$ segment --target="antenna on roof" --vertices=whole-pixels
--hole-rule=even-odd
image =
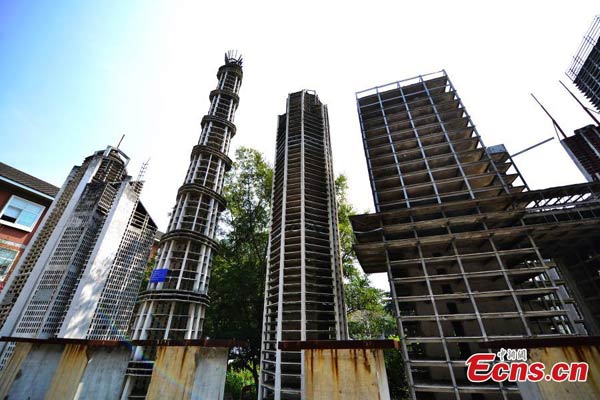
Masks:
[[[600,126],[600,123],[596,117],[592,114],[591,110],[584,105],[568,88],[563,82],[559,80],[559,82],[570,94],[584,110],[594,121],[596,125]]]
[[[125,134],[123,134],[116,147],[116,149],[119,149],[120,145],[122,142],[125,136]]]
[[[243,60],[241,53],[240,53],[236,50],[228,50],[225,54],[225,63],[228,64],[232,64],[240,66],[242,66]]]
[[[568,138],[560,126],[552,116],[546,109],[533,94],[532,92],[531,95],[538,104],[551,120],[554,126],[556,132],[558,129],[562,135],[564,139]]]

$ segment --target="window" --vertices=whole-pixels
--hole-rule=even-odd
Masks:
[[[44,210],[43,206],[26,200],[13,195],[5,206],[0,215],[0,223],[12,226],[22,230],[31,231],[35,225]]]
[[[0,280],[4,280],[8,271],[9,271],[12,264],[18,253],[18,251],[0,247]]]

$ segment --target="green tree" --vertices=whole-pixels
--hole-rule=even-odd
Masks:
[[[140,291],[146,290],[148,286],[149,280],[154,269],[156,265],[156,254],[154,254],[147,262],[146,266],[143,273],[142,280],[140,286]]]
[[[243,369],[229,368],[227,372],[225,386],[226,400],[231,399],[229,400],[249,399],[256,400],[256,393],[251,393],[247,390],[254,387],[254,380],[249,370]]]
[[[211,306],[206,310],[205,333],[211,337],[249,340],[249,347],[232,349],[232,361],[229,366],[228,377],[229,395],[237,395],[248,390],[248,375],[252,380],[255,391],[258,387],[262,324],[263,303],[270,218],[271,187],[273,176],[272,169],[257,150],[241,147],[236,152],[236,160],[225,181],[223,193],[228,205],[227,211],[222,215],[219,232],[220,250],[214,260],[211,278]],[[344,273],[345,298],[349,320],[350,336],[357,339],[376,338],[390,334],[394,329],[394,319],[386,308],[385,292],[372,286],[368,277],[358,268],[353,248],[353,233],[349,218],[356,212],[347,199],[348,184],[345,175],[339,175],[336,180],[336,191],[341,248],[341,255]],[[388,369],[401,370],[401,360],[396,353],[386,358]],[[397,388],[390,388],[393,393],[400,393],[404,389],[401,385]]]
[[[385,337],[394,333],[395,325],[393,316],[386,310],[386,292],[372,286],[368,276],[357,267],[357,261],[353,246],[353,232],[349,217],[357,213],[347,197],[348,185],[346,176],[342,174],[335,179],[336,191],[336,197],[338,208],[338,223],[340,234],[341,257],[345,280],[344,285],[344,292],[350,337],[354,339],[365,339]]]
[[[211,304],[207,310],[205,329],[206,335],[221,339],[235,339],[248,340],[250,346],[232,349],[232,360],[229,368],[236,371],[248,370],[252,377],[256,388],[258,387],[262,324],[264,283],[265,279],[270,216],[271,186],[273,171],[261,153],[253,149],[242,147],[236,150],[236,160],[225,180],[223,194],[227,202],[227,211],[222,214],[219,232],[220,240],[220,249],[214,260],[210,286]]]
[[[336,179],[336,195],[338,206],[338,221],[340,236],[341,255],[344,273],[344,295],[347,312],[350,339],[374,339],[385,337],[397,339],[395,319],[390,311],[389,294],[382,290],[372,286],[368,276],[359,269],[353,246],[353,232],[349,217],[357,213],[347,198],[348,184],[345,175],[339,175]],[[408,399],[408,393],[403,362],[400,352],[396,350],[387,350],[384,354],[386,368],[391,398],[397,400]]]
[[[396,400],[408,400],[410,397],[408,392],[408,388],[404,366],[404,365],[400,351],[393,349],[384,350],[384,359],[391,399]],[[392,336],[391,338],[398,340],[398,336]]]
[[[353,232],[349,217],[357,213],[347,197],[348,187],[347,177],[341,173],[335,180],[335,187],[337,206],[339,236],[340,238],[341,260],[343,268],[344,277],[348,278],[355,275],[359,272],[355,265],[356,263],[356,257],[353,248]]]

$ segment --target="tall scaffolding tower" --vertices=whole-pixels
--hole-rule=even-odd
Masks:
[[[304,362],[302,352],[279,350],[277,344],[281,341],[295,341],[345,339],[347,335],[337,217],[327,106],[322,104],[314,92],[305,90],[288,95],[286,113],[279,116],[276,145],[276,158],[273,184],[272,215],[267,268],[262,341],[260,399],[304,399]]]
[[[465,361],[473,353],[480,352],[479,343],[494,339],[533,336],[549,337],[585,333],[581,318],[552,261],[544,252],[566,238],[585,237],[597,231],[600,205],[595,194],[599,185],[581,185],[530,192],[503,145],[485,146],[445,71],[435,73],[378,87],[357,93],[357,104],[365,153],[376,213],[351,217],[356,241],[355,247],[360,264],[367,273],[384,272],[388,276],[411,396],[415,399],[519,399],[517,385],[491,382],[476,384],[467,381]]]
[[[210,94],[211,103],[208,114],[203,117],[201,134],[197,145],[192,149],[191,160],[183,185],[178,189],[176,203],[166,232],[161,239],[156,265],[147,289],[140,294],[138,311],[132,326],[132,339],[137,340],[191,340],[201,338],[205,311],[209,303],[208,288],[212,259],[217,246],[215,236],[219,213],[225,209],[225,201],[221,195],[225,173],[231,166],[231,161],[227,156],[231,139],[235,134],[234,116],[239,102],[238,94],[242,81],[242,57],[229,51],[225,56],[225,64],[218,69],[218,86]],[[135,398],[145,398],[152,370],[155,349],[138,347],[129,366],[124,391],[124,397]]]

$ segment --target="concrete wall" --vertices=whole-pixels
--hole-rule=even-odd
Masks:
[[[194,378],[192,393],[192,400],[205,400],[209,399],[222,400],[224,395],[228,356],[229,352],[229,348],[200,348],[200,359],[198,360]]]
[[[588,400],[595,400],[600,398],[600,346],[581,345],[577,346],[549,347],[528,349],[529,362],[542,362],[546,367],[546,373],[548,373],[550,368],[555,364],[559,362],[564,362],[568,363],[577,362],[588,362],[589,368],[587,382],[561,382],[541,381],[537,383],[527,382],[518,384],[523,400],[563,400],[567,399]]]
[[[123,379],[130,355],[130,348],[125,346],[113,347],[88,347],[83,344],[43,344],[17,343],[13,356],[7,366],[0,375],[0,398],[10,400],[15,399],[46,399],[50,400],[77,399],[90,399],[107,400],[118,399],[120,395]]]
[[[379,349],[309,349],[304,351],[305,373],[305,389],[306,399],[351,400],[374,399],[389,400],[390,397],[384,361],[383,350]]]
[[[121,394],[122,385],[129,360],[132,351],[127,347],[109,348],[89,348],[88,353],[89,361],[81,380],[78,385],[74,399],[81,400],[87,399],[106,400],[118,399]]]
[[[186,346],[187,347],[158,347],[156,360],[154,365],[151,382],[147,394],[147,400],[177,399],[184,400],[222,400],[223,398],[229,348],[210,348]]]
[[[50,386],[56,371],[60,363],[65,345],[33,345],[29,343],[17,343],[13,356],[0,377],[1,384],[0,389],[0,394],[1,398],[14,399],[43,399]]]
[[[120,398],[126,370],[131,354],[131,347],[123,345],[103,347],[99,346],[89,347],[83,342],[79,344],[34,344],[21,342],[16,344],[14,354],[6,368],[0,374],[0,399],[6,400],[21,399],[36,399],[57,400],[78,399],[111,400]],[[229,348],[224,347],[176,346],[169,347],[164,346],[157,349],[157,355],[147,399],[223,400]]]
[[[58,367],[54,373],[51,384],[46,393],[45,399],[50,400],[73,399],[76,392],[78,385],[88,364],[87,346],[80,344],[74,344],[72,345],[66,345],[61,357]]]

